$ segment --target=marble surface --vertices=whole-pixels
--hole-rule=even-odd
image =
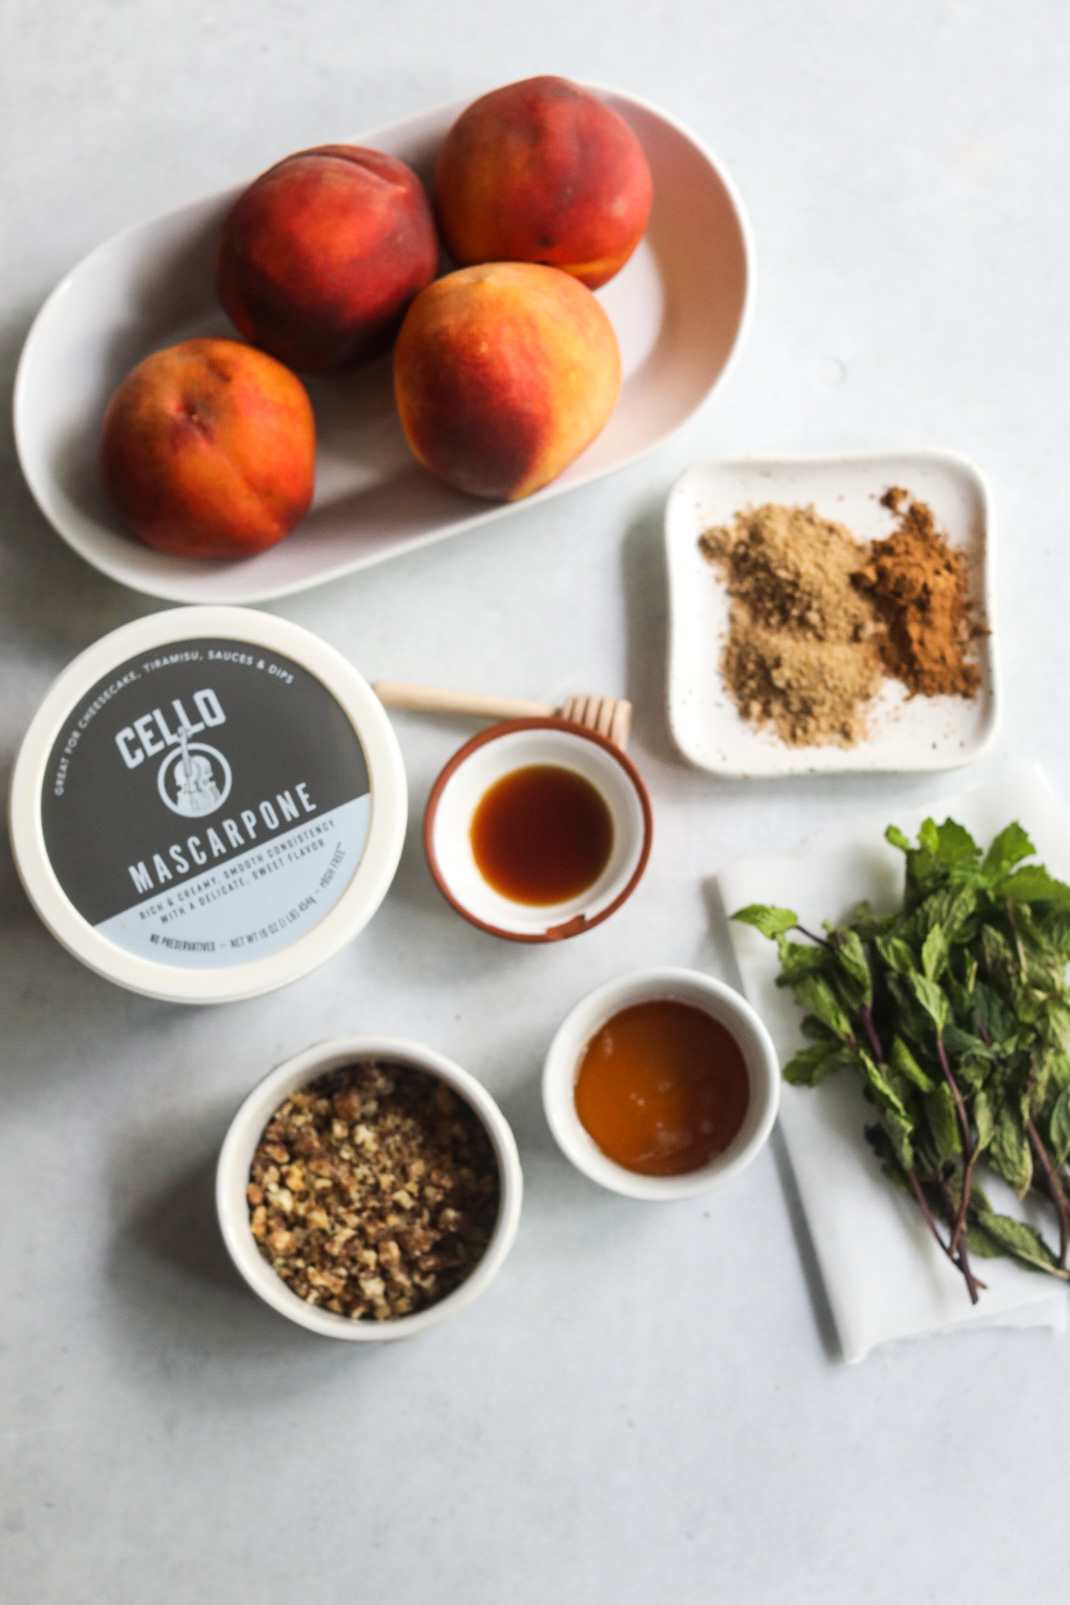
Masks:
[[[658,102],[705,138],[739,182],[758,240],[758,301],[748,349],[724,390],[667,447],[612,479],[276,608],[347,652],[363,673],[550,697],[584,687],[627,693],[637,704],[633,751],[655,798],[656,845],[644,885],[618,917],[576,942],[534,951],[497,942],[460,922],[436,894],[419,851],[418,823],[432,776],[471,727],[397,715],[411,789],[411,826],[397,882],[371,928],[335,961],[290,990],[239,1006],[183,1011],[120,993],[70,960],[37,921],[0,849],[0,1148],[6,1219],[0,1238],[0,1596],[7,1605],[412,1602],[696,1605],[715,1596],[752,1605],[1060,1597],[1068,1402],[1066,1341],[1041,1333],[976,1332],[888,1349],[850,1370],[840,1360],[780,1144],[722,1194],[659,1210],[601,1193],[566,1166],[546,1132],[537,1096],[540,1062],[557,1022],[586,989],[624,968],[657,962],[731,973],[714,887],[719,864],[838,822],[934,800],[966,777],[828,777],[811,781],[719,783],[676,757],[664,721],[666,622],[660,520],[667,489],[687,464],[712,454],[935,446],[972,456],[993,485],[1004,722],[996,746],[968,775],[979,782],[1013,757],[1042,759],[1059,795],[1070,797],[1065,705],[1067,279],[1070,275],[1070,21],[1055,0],[1016,9],[957,0],[909,0],[879,9],[851,0],[679,0],[675,7],[543,4],[251,0],[7,3],[0,26],[0,364],[6,393],[31,316],[57,279],[91,247],[128,223],[257,171],[287,149],[334,139],[539,70],[617,85]],[[528,1187],[514,1254],[484,1300],[425,1340],[368,1354],[313,1339],[255,1303],[228,1267],[213,1220],[210,1173],[229,1113],[266,1068],[314,1039],[341,1032],[398,1032],[425,1039],[485,1079],[516,1128]],[[104,580],[68,554],[22,486],[6,415],[0,430],[0,758],[5,784],[17,742],[47,684],[77,650],[155,605]]]

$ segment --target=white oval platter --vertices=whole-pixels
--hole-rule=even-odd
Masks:
[[[122,584],[172,602],[256,604],[310,587],[518,511],[525,503],[490,504],[453,491],[420,467],[407,447],[394,407],[389,356],[353,374],[310,382],[319,436],[316,495],[308,517],[282,543],[252,558],[228,563],[176,558],[147,549],[126,532],[103,495],[95,464],[100,421],[109,395],[128,370],[150,352],[196,334],[234,334],[213,298],[212,257],[220,222],[243,183],[128,229],[91,252],[59,284],[39,312],[22,351],[14,396],[15,436],[22,469],[40,509],[67,543],[93,566]],[[655,198],[650,228],[629,264],[599,295],[617,330],[625,375],[620,401],[602,434],[562,476],[535,498],[542,500],[611,473],[658,445],[693,413],[723,376],[744,332],[751,300],[752,256],[748,224],[731,181],[699,141],[662,111],[620,92],[595,89],[636,130],[652,168]],[[354,142],[395,154],[428,178],[440,139],[466,103],[462,102],[359,135]]]

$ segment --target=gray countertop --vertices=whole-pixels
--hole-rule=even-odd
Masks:
[[[666,607],[660,521],[667,489],[688,463],[717,454],[920,445],[961,451],[983,467],[993,487],[1004,719],[998,742],[968,778],[990,778],[1012,757],[1037,758],[1070,797],[1063,680],[1070,571],[1065,482],[1070,260],[1070,21],[1057,3],[984,4],[680,0],[673,6],[357,3],[8,1],[2,24],[0,364],[7,393],[31,316],[57,280],[92,247],[129,223],[256,173],[287,150],[340,138],[536,71],[557,71],[645,96],[697,131],[735,177],[755,227],[759,289],[749,344],[727,384],[669,445],[610,479],[274,607],[342,649],[364,674],[549,697],[586,687],[627,693],[637,706],[632,752],[654,796],[657,840],[647,877],[624,911],[580,940],[536,950],[499,942],[461,923],[437,894],[422,858],[418,828],[430,781],[471,726],[396,715],[411,789],[409,834],[394,888],[366,933],[319,972],[270,998],[208,1010],[174,1008],[118,991],[69,959],[34,916],[2,849],[0,1164],[8,1220],[0,1237],[0,1598],[8,1605],[252,1605],[259,1601],[602,1605],[934,1601],[1061,1597],[1069,1349],[1052,1334],[977,1331],[883,1350],[855,1369],[840,1360],[779,1139],[730,1188],[686,1204],[650,1208],[599,1191],[565,1164],[544,1126],[537,1087],[542,1058],[558,1021],[586,990],[622,969],[663,962],[732,975],[714,888],[719,864],[832,824],[937,798],[965,777],[831,777],[809,781],[720,783],[675,756],[665,722]],[[431,1043],[486,1081],[515,1128],[527,1177],[525,1210],[513,1255],[484,1299],[427,1338],[366,1353],[311,1337],[255,1302],[229,1267],[213,1220],[211,1170],[230,1112],[267,1068],[317,1038],[355,1032],[404,1034]],[[0,437],[0,757],[5,785],[19,737],[54,674],[101,633],[156,606],[102,578],[66,550],[23,487],[7,422]]]

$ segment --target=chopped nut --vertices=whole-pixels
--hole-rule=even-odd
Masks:
[[[465,1101],[423,1071],[363,1064],[332,1072],[292,1095],[275,1111],[254,1154],[247,1191],[251,1232],[274,1269],[300,1297],[350,1319],[384,1321],[415,1313],[447,1295],[470,1273],[487,1246],[497,1216],[500,1186],[496,1162],[483,1126]]]
[[[339,1121],[351,1124],[358,1120],[362,1111],[362,1105],[360,1097],[355,1087],[349,1086],[336,1093],[331,1101],[334,1114]]]

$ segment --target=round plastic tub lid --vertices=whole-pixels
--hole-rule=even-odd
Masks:
[[[58,940],[91,969],[122,986],[155,998],[193,1003],[232,1001],[272,990],[304,975],[331,957],[363,928],[386,895],[400,856],[407,820],[406,782],[399,746],[386,714],[365,681],[339,652],[294,623],[244,608],[207,606],[168,610],[125,625],[88,648],[58,677],[32,721],[15,763],[10,800],[11,839],[20,877],[35,908]]]

